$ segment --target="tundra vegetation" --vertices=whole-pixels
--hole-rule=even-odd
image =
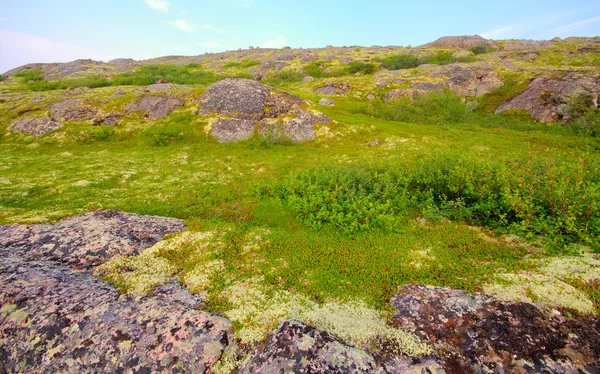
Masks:
[[[599,67],[598,53],[577,52],[581,42],[561,42],[523,57],[524,51],[506,52],[513,63],[499,64],[500,57],[487,47],[477,47],[461,57],[457,50],[429,48],[335,48],[302,51],[313,58],[304,60],[300,55],[277,68],[262,69],[264,61],[273,61],[286,50],[257,50],[202,57],[198,60],[168,58],[127,71],[92,69],[59,79],[44,76],[43,70],[26,70],[2,79],[0,101],[0,223],[43,223],[99,208],[185,219],[190,231],[173,236],[136,256],[116,258],[96,271],[124,292],[141,295],[177,276],[192,292],[204,295],[207,309],[232,319],[243,342],[258,342],[284,318],[299,317],[357,346],[366,344],[372,336],[384,336],[402,352],[416,354],[429,351],[413,336],[386,329],[389,301],[401,284],[416,283],[494,293],[500,297],[540,302],[588,313],[600,313],[597,255],[600,251],[600,114],[593,96],[583,94],[566,103],[572,121],[540,124],[524,111],[495,112],[502,103],[527,89],[530,79],[538,75],[556,78],[567,70],[585,74]],[[198,116],[199,98],[208,86],[227,77],[253,77],[260,73],[263,82],[300,97],[334,121],[316,125],[316,140],[298,144],[256,135],[242,142],[220,143],[209,135],[210,118]],[[438,84],[441,80],[424,73],[434,65],[489,63],[504,85],[478,97],[461,97],[447,88],[388,101],[383,99],[391,89],[410,89],[412,83]],[[53,102],[75,97],[105,113],[120,113],[120,124],[106,127],[88,120],[69,120],[62,128],[39,137],[7,131],[10,123],[21,116],[42,117]],[[126,108],[144,95],[144,88],[160,80],[175,84],[168,92],[185,103],[164,118],[149,121],[140,112]],[[315,92],[318,88],[343,84],[351,89],[332,97]],[[362,314],[369,323],[366,331],[352,331],[352,313]],[[592,273],[588,276],[565,270],[574,260]],[[333,99],[335,106],[316,106],[324,95]],[[379,85],[381,74],[397,74],[387,84]]]

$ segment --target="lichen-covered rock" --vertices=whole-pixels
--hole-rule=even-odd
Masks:
[[[25,118],[20,118],[13,121],[6,130],[16,133],[22,133],[29,134],[35,137],[41,136],[49,132],[59,129],[64,126],[48,117],[27,117]]]
[[[147,117],[148,119],[153,120],[161,119],[166,117],[175,109],[184,105],[184,103],[182,99],[163,96],[145,96],[136,103],[129,106],[130,110],[143,112]]]
[[[447,88],[453,91],[460,96],[475,97],[487,94],[503,86],[504,83],[498,74],[489,66],[478,64],[472,64],[456,63],[437,68],[429,73],[430,77],[435,78],[447,78],[441,83]]]
[[[275,71],[279,71],[288,66],[290,66],[288,64],[283,62],[278,61],[266,60],[265,60],[260,63],[259,68],[261,71],[266,72],[273,70]]]
[[[319,101],[319,105],[330,107],[335,106],[335,102],[332,99],[328,98],[323,98]]]
[[[96,122],[95,123],[96,125],[109,126],[114,126],[119,124],[122,117],[122,114],[118,113],[111,113],[102,118],[98,118]]]
[[[90,120],[95,118],[98,112],[98,108],[85,105],[82,99],[71,99],[53,103],[50,107],[50,115],[53,120],[58,121],[77,121]]]
[[[144,90],[144,91],[149,92],[163,92],[168,91],[174,88],[182,87],[184,86],[176,84],[168,83],[157,83],[147,86]]]
[[[277,60],[282,61],[290,61],[295,59],[296,58],[293,54],[285,53],[281,53],[283,54],[278,54],[276,57]]]
[[[350,84],[343,82],[331,82],[324,86],[318,87],[313,92],[325,95],[340,95],[348,93],[351,89]]]
[[[595,78],[585,77],[577,78],[573,72],[562,78],[536,78],[531,81],[529,86],[526,90],[503,103],[497,110],[497,112],[502,112],[513,109],[522,110],[526,110],[534,118],[539,122],[546,123],[560,121],[569,122],[572,118],[572,114],[570,110],[569,104],[578,99],[586,99],[586,95],[588,100],[580,100],[579,105],[587,105],[591,107],[598,107],[600,102],[600,78]]]
[[[347,346],[337,341],[327,333],[319,331],[296,320],[284,321],[277,330],[270,334],[269,338],[252,359],[243,366],[238,372],[247,374],[254,373],[377,373],[383,372],[371,355],[359,349]]]
[[[134,255],[163,239],[164,235],[184,230],[186,226],[179,219],[124,213],[113,211],[96,210],[92,212],[70,217],[54,224],[22,225],[0,225],[0,257],[10,254],[18,254],[31,261],[38,261],[42,260],[59,262],[78,268],[85,268],[97,265],[107,261],[113,257],[121,255],[125,256]]]
[[[390,303],[396,310],[395,325],[412,331],[435,346],[441,354],[445,369],[452,373],[491,372],[541,372],[558,373],[581,372],[600,369],[600,320],[588,317],[568,318],[560,316],[550,317],[543,315],[535,306],[525,303],[503,302],[485,295],[469,294],[462,291],[419,285],[409,285],[400,288]]]
[[[320,121],[320,117],[300,107],[309,105],[298,97],[285,92],[276,90],[259,82],[247,79],[232,78],[223,80],[213,85],[206,90],[200,99],[201,105],[200,115],[218,118],[210,127],[210,134],[220,142],[230,142],[248,139],[256,132],[263,135],[272,135],[276,133],[298,142],[315,138],[314,123]]]
[[[231,321],[197,310],[202,301],[175,283],[165,284],[146,296],[136,299],[121,295],[106,283],[92,277],[89,272],[73,270],[58,264],[25,260],[13,254],[0,260],[0,360],[2,373],[22,373],[93,372],[114,373],[187,372],[200,373],[207,372],[220,358],[232,334]]]

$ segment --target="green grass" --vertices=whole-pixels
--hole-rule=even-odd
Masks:
[[[224,267],[212,278],[206,298],[212,311],[228,311],[232,305],[222,294],[231,284],[261,276],[261,282],[273,293],[285,291],[318,301],[362,299],[383,311],[398,286],[407,283],[423,283],[475,291],[494,279],[496,273],[515,273],[535,267],[530,260],[551,254],[572,253],[575,244],[586,244],[598,252],[600,184],[599,111],[585,111],[570,126],[538,124],[522,113],[493,114],[496,108],[508,98],[525,89],[531,73],[502,73],[506,86],[478,99],[478,109],[472,111],[462,100],[449,93],[433,93],[413,102],[407,99],[386,103],[363,99],[375,87],[372,75],[378,64],[315,61],[267,75],[265,81],[316,104],[320,98],[312,91],[334,76],[351,84],[354,92],[336,97],[334,107],[313,106],[336,121],[317,127],[317,140],[299,144],[256,137],[244,142],[223,145],[205,134],[205,120],[197,116],[197,99],[206,85],[226,76],[200,65],[176,65],[148,66],[107,79],[95,77],[49,82],[42,79],[41,72],[29,71],[3,82],[1,87],[24,95],[17,105],[9,94],[0,104],[0,223],[52,222],[67,216],[99,208],[185,219],[192,232],[214,231],[219,239],[204,249],[188,243],[175,250],[162,250],[156,255],[169,262],[171,271],[185,281],[190,273],[206,262],[222,261]],[[126,115],[119,126],[106,127],[74,122],[66,124],[65,128],[36,139],[3,131],[19,113],[44,114],[48,103],[64,94],[60,89],[82,85],[148,85],[160,79],[193,86],[177,92],[187,103],[163,120],[148,122],[135,113]],[[136,97],[134,92],[112,99],[113,87],[85,91],[81,96],[106,112],[121,111]],[[423,63],[419,57],[376,56],[398,68]],[[446,51],[425,56],[431,64],[454,61]],[[30,103],[32,87],[47,89],[44,103]],[[248,250],[248,237],[265,229],[264,241]],[[252,59],[226,63],[225,68],[243,69],[256,64]],[[507,234],[519,234],[525,245],[510,245],[503,237]],[[574,286],[598,300],[591,284],[578,284]],[[306,74],[316,78],[316,82],[300,82]],[[126,289],[124,278],[110,277]],[[379,147],[367,146],[374,139],[379,139]],[[477,57],[494,61],[491,53]]]
[[[445,65],[457,62],[473,62],[476,60],[474,56],[460,57],[454,57],[452,52],[439,51],[431,55],[419,56],[407,54],[394,55],[378,59],[382,67],[389,70],[395,70],[415,68],[423,64],[430,64]]]
[[[247,68],[254,66],[260,65],[260,61],[256,60],[253,60],[245,59],[243,60],[238,62],[234,61],[228,62],[222,66],[225,68],[231,68],[236,67],[244,69]]]

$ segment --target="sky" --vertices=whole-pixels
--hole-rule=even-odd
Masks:
[[[448,35],[480,35],[492,39],[550,39],[556,36],[600,36],[600,0],[534,0],[473,1],[333,0],[122,0],[3,0],[0,16],[0,73],[30,62],[65,62],[83,58],[107,61],[116,58],[145,59],[169,55],[196,55],[254,46],[280,48],[285,46],[306,48],[327,46],[420,45]]]

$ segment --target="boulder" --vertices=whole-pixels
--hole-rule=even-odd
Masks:
[[[560,373],[585,372],[598,367],[600,356],[600,320],[589,317],[569,318],[561,316],[549,317],[543,314],[532,304],[500,301],[488,296],[477,294],[469,294],[459,290],[419,285],[407,285],[399,288],[391,303],[395,310],[394,324],[400,328],[410,330],[437,347],[443,366],[453,372],[469,373],[474,372],[507,372],[514,373],[537,372]]]
[[[259,82],[247,79],[235,78],[229,78],[221,81],[208,88],[200,98],[201,104],[200,116],[216,117],[216,121],[213,120],[210,130],[211,134],[220,142],[228,142],[244,140],[250,137],[257,131],[265,135],[273,133],[273,127],[280,127],[282,131],[274,131],[294,141],[303,141],[315,138],[314,123],[318,120],[314,114],[299,108],[308,104],[301,99],[285,92],[276,90]]]
[[[184,105],[183,100],[166,96],[144,96],[134,104],[129,106],[130,110],[143,112],[147,117],[148,119],[153,120],[161,119],[166,117],[175,109]]]
[[[82,121],[94,119],[98,113],[98,108],[85,105],[83,99],[71,99],[53,103],[50,107],[50,117],[56,121]]]
[[[423,47],[451,48],[459,48],[468,49],[472,48],[476,46],[482,46],[495,47],[495,44],[491,41],[484,38],[478,35],[472,36],[448,36],[442,37],[433,42],[424,45]]]
[[[124,90],[120,89],[117,90],[110,96],[114,98],[124,96],[126,95],[126,92]]]
[[[513,109],[520,110],[526,110],[534,118],[539,122],[546,123],[558,121],[568,122],[573,119],[569,104],[574,100],[587,97],[588,99],[581,102],[580,104],[596,108],[599,106],[600,98],[600,79],[587,77],[577,78],[573,72],[562,78],[536,78],[532,80],[526,90],[503,103],[497,110],[497,112],[502,112]]]
[[[287,63],[279,62],[280,61],[263,60],[259,66],[261,70],[267,72],[272,70],[277,71],[279,71],[288,66],[289,66]]]
[[[270,334],[269,338],[252,358],[252,359],[240,368],[239,372],[247,374],[252,373],[303,373],[307,372],[316,373],[374,373],[381,370],[371,355],[359,349],[347,346],[337,341],[327,333],[319,331],[296,320],[290,320],[282,323],[277,330]]]
[[[45,117],[32,117],[20,118],[15,120],[8,126],[7,130],[16,133],[22,133],[29,134],[35,137],[41,136],[49,132],[59,129],[63,127],[63,125],[59,123],[54,121],[51,118],[43,116]]]
[[[182,221],[178,219],[124,213],[113,211],[99,210],[67,218],[54,224],[20,225],[0,225],[0,257],[17,254],[30,261],[53,261],[80,268],[87,268],[98,265],[116,256],[127,256],[134,255],[162,240],[164,235],[186,229]]]
[[[122,117],[122,114],[118,113],[111,113],[100,119],[95,123],[95,125],[110,126],[114,126],[119,124]]]
[[[210,372],[211,367],[218,361],[233,335],[230,321],[198,310],[203,301],[177,284],[171,283],[160,286],[146,296],[135,298],[122,295],[106,283],[95,278],[88,271],[77,271],[59,264],[26,260],[13,254],[0,259],[0,360],[3,373],[57,373],[74,372],[119,373],[183,372],[198,373]]]
[[[440,67],[430,72],[429,76],[433,78],[444,78],[446,79],[442,82],[443,86],[453,91],[460,96],[473,97],[482,96],[491,92],[505,85],[498,74],[489,66],[481,64],[473,64],[455,63]]]
[[[316,88],[314,92],[325,95],[340,95],[348,93],[351,89],[351,87],[348,83],[344,82],[331,82],[326,85]]]
[[[285,53],[286,54],[280,54],[276,56],[276,60],[281,61],[291,61],[295,59],[296,58],[293,54],[289,54]]]
[[[314,81],[315,78],[311,76],[306,76],[303,78],[303,82],[310,82]]]
[[[331,107],[335,105],[334,101],[332,99],[328,98],[322,98],[319,102],[320,105],[325,106]]]

